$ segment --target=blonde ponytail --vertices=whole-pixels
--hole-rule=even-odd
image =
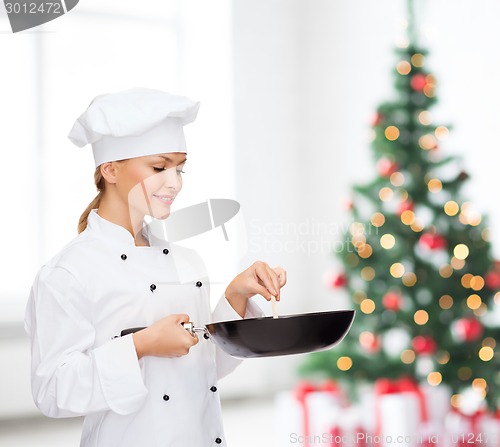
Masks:
[[[98,191],[97,195],[87,207],[80,217],[78,224],[78,233],[83,232],[87,226],[87,220],[90,213],[92,209],[98,208],[104,191],[105,182],[104,178],[101,173],[100,167],[97,167],[94,173],[94,179],[96,187]]]

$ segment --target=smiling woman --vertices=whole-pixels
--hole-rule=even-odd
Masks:
[[[78,233],[84,231],[87,225],[87,218],[92,209],[100,208],[99,215],[108,218],[107,213],[111,203],[117,203],[122,202],[127,204],[129,208],[138,200],[133,198],[138,195],[141,200],[146,202],[147,210],[142,206],[142,215],[148,215],[160,219],[165,219],[171,211],[169,206],[168,214],[155,212],[152,206],[152,201],[148,199],[148,191],[153,185],[153,178],[157,178],[154,183],[164,183],[164,180],[151,175],[151,171],[158,173],[164,173],[163,177],[167,175],[172,179],[172,171],[176,170],[174,176],[178,185],[169,187],[171,191],[165,194],[153,193],[152,195],[166,205],[170,206],[182,187],[182,180],[181,175],[187,159],[183,153],[172,154],[173,158],[162,155],[146,156],[125,160],[109,162],[95,169],[94,180],[98,193],[82,214],[78,223]],[[130,189],[128,194],[119,192],[123,190],[121,180],[118,186],[118,177],[123,178],[122,174],[131,171],[137,171],[131,178],[136,178],[137,182]],[[127,219],[121,222],[122,226],[128,226]],[[181,160],[174,160],[177,156]],[[123,198],[123,193],[128,196]],[[128,228],[132,233],[132,227]],[[110,184],[106,188],[106,183]],[[105,190],[109,193],[104,194]]]
[[[32,388],[34,401],[43,414],[50,417],[85,416],[81,446],[123,447],[144,444],[152,447],[162,445],[176,446],[221,444],[225,438],[216,381],[235,369],[240,362],[206,340],[187,331],[183,325],[191,320],[205,324],[211,321],[238,320],[262,316],[260,309],[248,299],[258,294],[269,300],[272,296],[279,300],[280,290],[286,281],[285,271],[258,260],[230,282],[212,313],[210,304],[209,281],[202,259],[196,252],[156,237],[145,223],[145,215],[158,219],[168,219],[171,204],[182,187],[181,173],[187,150],[182,127],[195,120],[200,104],[187,98],[151,89],[136,88],[96,97],[72,127],[69,137],[78,147],[91,144],[101,189],[92,209],[86,210],[80,222],[84,230],[42,267],[34,280],[26,310],[26,328],[32,343]],[[115,338],[126,327],[142,327],[139,331]],[[90,396],[82,402],[81,396]]]

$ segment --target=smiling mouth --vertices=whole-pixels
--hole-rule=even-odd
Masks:
[[[174,196],[159,195],[153,194],[153,196],[165,204],[170,204],[173,202],[174,198]]]

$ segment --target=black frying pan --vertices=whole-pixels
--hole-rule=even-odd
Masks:
[[[318,351],[330,348],[340,342],[347,333],[354,319],[355,310],[339,310],[333,311],[280,316],[279,318],[267,317],[227,321],[208,324],[204,327],[193,327],[193,323],[185,323],[184,327],[193,335],[197,332],[203,332],[205,337],[214,340],[218,346],[231,356],[242,358],[248,358],[287,355]],[[121,332],[122,336],[145,328],[131,328]]]

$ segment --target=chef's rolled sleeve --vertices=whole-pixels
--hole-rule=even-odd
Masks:
[[[67,417],[85,415],[105,410],[111,410],[121,414],[131,413],[139,408],[147,393],[142,378],[134,345],[131,337],[110,340],[99,347],[95,347],[95,330],[91,320],[93,309],[82,285],[69,271],[61,267],[49,267],[45,266],[40,271],[32,287],[26,311],[25,324],[26,329],[31,338],[32,356],[32,391],[35,402],[43,414],[52,417]]]
[[[217,375],[219,379],[227,375],[235,369],[243,360],[231,356],[218,347],[216,349]],[[242,320],[242,317],[235,310],[224,296],[222,296],[216,306],[212,314],[212,321],[217,322],[235,320]],[[250,298],[247,302],[246,310],[244,318],[256,318],[264,316],[264,314],[257,304],[255,304]]]

